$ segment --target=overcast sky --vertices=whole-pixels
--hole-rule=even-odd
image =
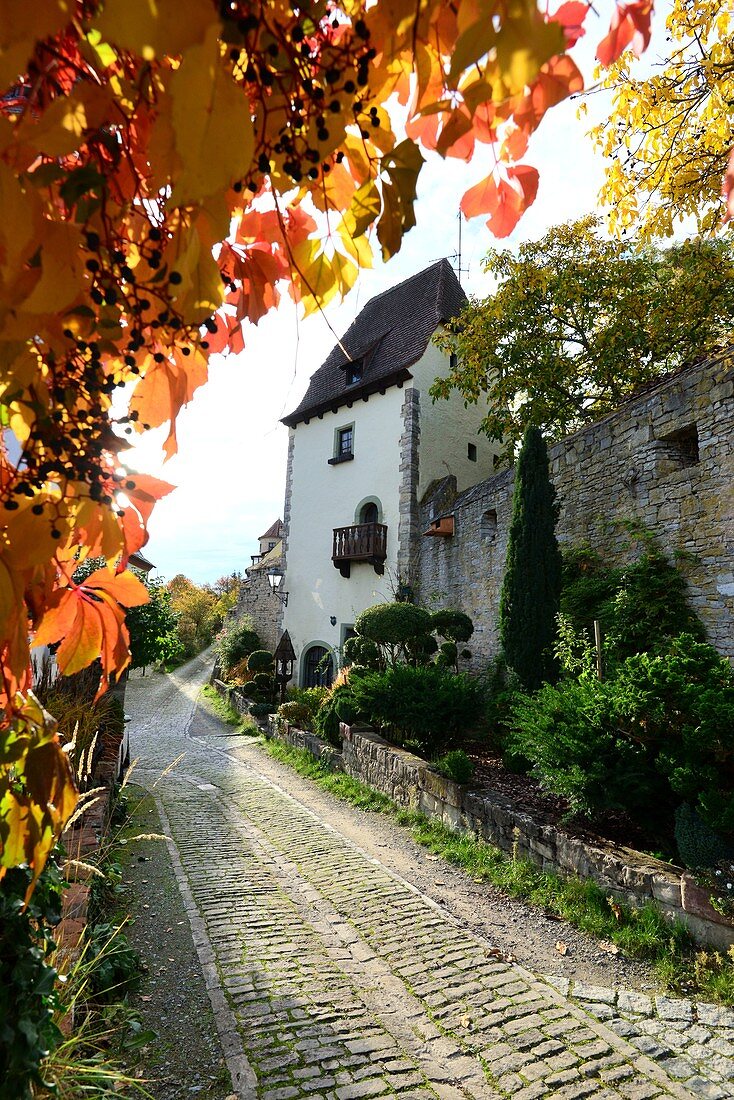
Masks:
[[[278,311],[245,330],[245,351],[236,357],[212,357],[209,382],[180,415],[178,425],[179,454],[163,466],[159,447],[163,433],[152,432],[131,458],[131,465],[150,471],[177,485],[177,490],[158,504],[150,522],[150,540],[144,551],[167,580],[181,572],[200,584],[249,565],[259,537],[282,512],[288,430],[278,421],[300,401],[310,377],[327,356],[335,341],[328,324],[341,335],[370,298],[443,257],[455,255],[458,248],[458,203],[463,192],[489,172],[488,150],[478,145],[478,154],[470,164],[433,158],[420,174],[416,226],[405,238],[400,253],[384,265],[376,260],[374,270],[361,272],[356,286],[343,303],[333,303],[325,310],[328,323],[319,313],[299,322],[295,308],[285,296]],[[552,109],[533,138],[525,161],[539,167],[540,183],[536,201],[503,246],[513,247],[523,240],[539,237],[552,225],[598,209],[596,199],[604,167],[586,134],[594,118],[603,116],[607,108],[602,96],[591,96],[588,120],[576,119],[576,102],[567,102]],[[481,217],[462,225],[462,284],[467,292],[486,296],[490,289],[481,269],[481,259],[494,242]],[[602,35],[601,23],[589,17],[590,30],[582,52],[574,51],[574,56],[590,82],[593,47]],[[664,52],[663,5],[658,4],[659,15],[648,57]]]

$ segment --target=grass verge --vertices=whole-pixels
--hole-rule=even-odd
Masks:
[[[671,991],[734,1007],[734,948],[727,953],[697,949],[682,923],[671,924],[651,903],[637,909],[618,902],[592,880],[564,879],[525,860],[505,855],[500,849],[470,834],[457,832],[416,812],[397,806],[388,796],[351,777],[330,769],[307,752],[271,739],[263,745],[269,754],[317,785],[359,809],[391,815],[401,826],[410,828],[414,841],[473,877],[490,883],[503,892],[560,918],[615,950],[651,964],[659,980]]]
[[[248,715],[242,715],[233,709],[227,700],[218,693],[215,688],[210,685],[205,685],[202,689],[202,695],[208,706],[219,718],[227,724],[236,728],[237,732],[248,735],[260,735],[260,730],[255,721]]]

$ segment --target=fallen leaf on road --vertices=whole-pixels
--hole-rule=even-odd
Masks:
[[[460,1023],[462,1027],[467,1028],[471,1027],[471,1019],[469,1015],[463,1015],[460,1019]]]
[[[615,944],[609,941],[600,941],[599,946],[600,950],[611,955],[619,955],[619,947]]]
[[[512,963],[516,961],[516,957],[510,952],[506,952],[496,947],[491,947],[487,953],[492,957],[508,963]]]
[[[555,948],[558,953],[564,956],[568,954],[568,948],[567,944],[563,941],[558,940],[555,945]]]
[[[439,861],[440,856],[434,855],[428,855],[426,860],[433,861]]]

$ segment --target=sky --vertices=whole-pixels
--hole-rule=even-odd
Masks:
[[[150,539],[143,551],[166,580],[181,572],[200,584],[235,571],[244,571],[258,547],[257,538],[282,514],[286,464],[287,430],[279,419],[298,404],[314,371],[321,365],[335,343],[334,332],[341,336],[367,300],[445,256],[456,258],[459,240],[458,204],[464,191],[488,173],[487,150],[478,145],[478,154],[469,164],[432,157],[418,178],[417,226],[406,235],[400,252],[386,264],[376,259],[374,268],[360,273],[356,286],[343,302],[332,302],[324,312],[299,321],[296,308],[285,295],[278,310],[244,331],[245,350],[237,356],[211,357],[209,383],[198,390],[191,404],[181,412],[177,426],[179,453],[163,466],[160,446],[166,431],[150,432],[127,460],[132,468],[151,472],[178,486],[156,506],[149,525]],[[461,283],[467,293],[486,297],[492,288],[482,270],[482,258],[490,247],[516,247],[521,241],[541,237],[551,226],[597,209],[597,194],[603,178],[603,161],[586,134],[594,120],[604,118],[609,101],[600,95],[588,97],[589,115],[581,122],[577,117],[578,102],[568,101],[553,108],[540,125],[524,160],[540,169],[538,196],[509,239],[496,243],[481,217],[462,224]],[[605,32],[601,21],[588,17],[589,33],[572,54],[590,84],[595,45]],[[660,5],[648,59],[661,52],[664,44],[663,14],[669,5]]]

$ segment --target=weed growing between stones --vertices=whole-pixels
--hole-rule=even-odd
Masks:
[[[673,992],[734,1006],[734,952],[699,951],[683,925],[678,922],[672,924],[652,905],[635,908],[617,901],[591,880],[565,879],[523,860],[506,856],[501,850],[470,834],[457,832],[414,811],[397,805],[388,796],[349,776],[332,771],[306,751],[270,739],[262,745],[270,755],[340,799],[360,809],[390,815],[401,826],[410,828],[414,840],[440,857],[507,894],[567,921],[588,935],[605,942],[629,956],[650,963],[660,981]]]
[[[262,747],[275,759],[290,766],[299,774],[314,781],[322,788],[360,809],[379,813],[394,814],[397,808],[394,802],[384,794],[343,773],[330,771],[324,764],[314,758],[308,751],[292,747],[275,740],[266,740]]]
[[[255,721],[248,716],[241,715],[210,685],[205,685],[202,690],[202,696],[208,707],[212,711],[223,721],[230,726],[237,728],[237,732],[248,735],[260,735],[260,730]]]

